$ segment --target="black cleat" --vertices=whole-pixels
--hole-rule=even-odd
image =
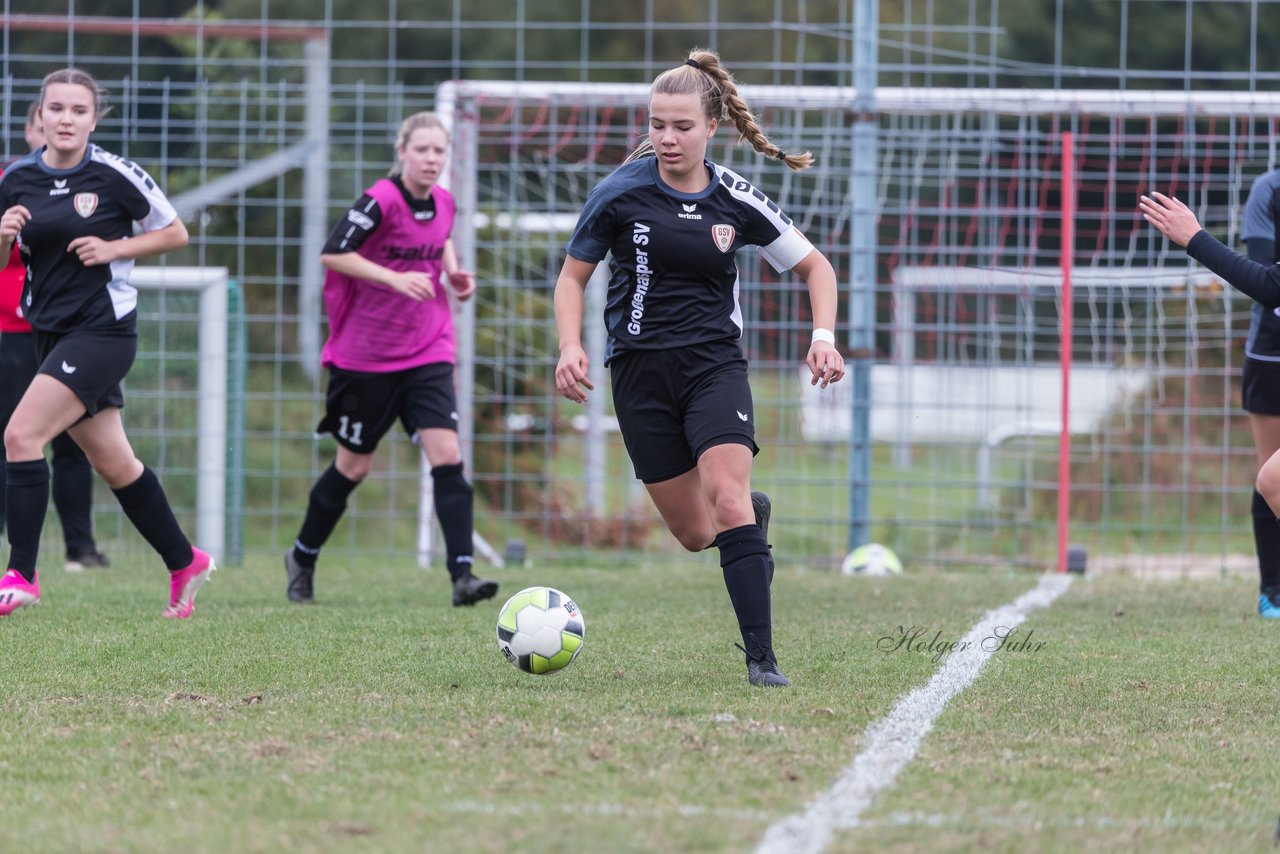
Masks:
[[[776,687],[785,687],[791,684],[789,679],[779,671],[773,651],[767,648],[762,649],[753,643],[759,652],[754,656],[740,645],[735,644],[744,654],[748,671],[749,683],[753,686]]]
[[[753,491],[750,496],[756,523],[761,529],[767,544],[768,538],[768,529],[771,513],[771,501],[768,495],[760,491]],[[775,567],[772,551],[772,546],[768,545],[769,550],[768,561],[768,579],[771,586]]]
[[[284,563],[287,579],[287,595],[290,601],[298,603],[310,603],[314,602],[313,589],[314,567],[306,567],[297,562],[292,547],[284,554]]]
[[[477,578],[469,573],[456,579],[453,583],[452,605],[456,606],[472,606],[481,601],[492,598],[496,595],[499,586],[496,581]]]
[[[67,555],[64,569],[68,572],[80,572],[92,568],[108,568],[110,564],[106,556],[94,548],[87,550]]]

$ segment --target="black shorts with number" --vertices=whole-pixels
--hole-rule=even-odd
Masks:
[[[326,413],[315,430],[318,435],[332,435],[342,446],[355,453],[370,454],[398,418],[410,437],[415,437],[418,430],[430,428],[457,430],[456,400],[454,386],[454,366],[449,363],[432,363],[414,368],[388,373],[354,372],[331,366],[326,401]]]
[[[610,363],[613,401],[621,432],[637,477],[645,483],[659,483],[694,469],[699,457],[712,446],[732,443],[741,444],[758,453],[755,441],[753,407],[746,360],[736,341],[717,341],[664,350],[628,350],[614,356]]]
[[[1261,415],[1280,416],[1280,362],[1267,361],[1246,357],[1244,361],[1242,388],[1242,397],[1243,409],[1248,413]]]
[[[86,417],[92,417],[105,408],[123,408],[124,400],[121,385],[133,364],[137,354],[137,335],[132,332],[73,331],[62,333],[37,331],[35,335],[36,354],[40,364],[38,373],[50,376],[69,387],[86,407]]]

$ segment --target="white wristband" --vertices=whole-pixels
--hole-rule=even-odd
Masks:
[[[823,328],[815,328],[812,333],[812,342],[817,342],[821,341],[834,346],[835,342],[835,337],[833,331]]]

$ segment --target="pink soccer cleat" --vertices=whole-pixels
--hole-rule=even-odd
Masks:
[[[171,581],[170,603],[163,613],[163,617],[169,619],[188,619],[194,610],[194,601],[199,590],[217,567],[210,555],[193,546],[193,560],[186,568],[170,573]]]
[[[35,604],[39,601],[40,596],[38,574],[33,574],[33,581],[29,582],[15,569],[10,569],[0,580],[0,616],[6,616],[19,608]]]

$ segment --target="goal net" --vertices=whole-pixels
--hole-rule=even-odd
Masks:
[[[797,561],[833,565],[846,550],[851,488],[870,495],[872,538],[895,547],[912,564],[1052,564],[1059,479],[1053,426],[1064,424],[1058,375],[1063,261],[1075,274],[1072,380],[1082,410],[1065,416],[1072,435],[1071,502],[1072,538],[1098,552],[1140,561],[1246,552],[1253,449],[1238,409],[1238,370],[1250,303],[1195,266],[1144,223],[1136,208],[1138,195],[1155,188],[1188,201],[1207,228],[1232,245],[1251,179],[1276,165],[1278,97],[1267,94],[880,88],[876,98],[877,143],[870,150],[856,147],[848,88],[743,86],[768,135],[787,151],[812,150],[816,167],[795,174],[737,144],[731,127],[715,136],[708,156],[739,172],[775,200],[833,263],[844,289],[838,339],[847,342],[854,171],[873,162],[876,221],[875,345],[868,373],[871,431],[867,448],[850,441],[848,414],[858,390],[845,387],[814,398],[801,377],[811,324],[803,282],[776,274],[752,252],[740,255],[743,307],[760,445],[752,482],[775,497],[775,550]],[[492,532],[534,539],[552,551],[596,545],[628,551],[675,548],[639,492],[612,422],[603,372],[591,407],[575,407],[555,395],[551,295],[566,241],[589,190],[623,160],[645,130],[648,85],[523,82],[451,82],[438,92],[437,109],[453,127],[454,150],[449,183],[467,217],[454,235],[467,263],[479,271],[481,290],[461,313],[464,436]],[[1062,253],[1062,136],[1069,130],[1075,139],[1076,209],[1073,252]],[[584,325],[600,370],[598,293]]]

